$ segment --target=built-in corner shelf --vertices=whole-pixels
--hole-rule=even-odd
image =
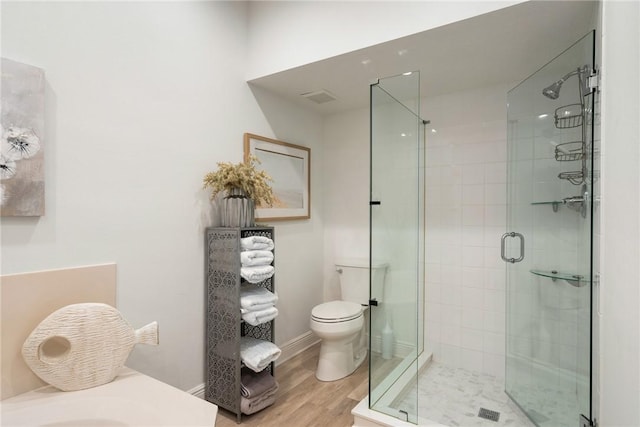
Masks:
[[[555,281],[559,279],[564,280],[572,286],[577,287],[582,287],[586,285],[589,281],[584,278],[583,276],[569,273],[565,273],[554,270],[549,271],[533,269],[529,271],[535,275],[543,277],[551,278],[552,281]]]

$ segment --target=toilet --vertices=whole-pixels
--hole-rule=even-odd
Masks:
[[[367,339],[365,325],[365,312],[368,307],[370,291],[369,286],[369,261],[365,259],[344,259],[336,261],[336,270],[339,275],[341,294],[341,300],[327,302],[315,306],[312,310],[310,322],[310,328],[321,340],[321,345],[316,377],[321,381],[333,381],[346,377],[355,371],[365,359],[367,354]],[[384,276],[387,265],[383,263],[372,264],[372,284],[376,290],[375,294],[380,296],[384,280]]]

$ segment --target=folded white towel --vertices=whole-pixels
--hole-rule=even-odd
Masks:
[[[274,250],[274,244],[273,240],[267,237],[261,236],[251,236],[244,238],[240,239],[241,250]]]
[[[260,372],[272,362],[278,359],[281,353],[281,349],[271,342],[250,337],[245,336],[240,339],[240,353],[243,363],[252,370],[256,372]]]
[[[241,308],[250,311],[264,310],[265,309],[275,305],[278,300],[278,295],[263,287],[257,285],[244,283],[240,287],[240,302]]]
[[[273,252],[268,250],[251,250],[247,251],[240,252],[241,259],[241,263],[243,267],[257,266],[264,265],[268,265],[272,263],[274,258]]]
[[[278,309],[272,306],[271,307],[263,310],[255,311],[249,311],[243,314],[241,318],[251,325],[256,326],[266,322],[270,321],[275,318],[278,314]]]
[[[241,267],[240,272],[241,276],[246,280],[251,283],[258,283],[263,281],[272,277],[274,273],[274,267],[270,265],[262,265],[264,266]]]
[[[260,311],[268,309],[274,306],[274,304],[272,303],[266,303],[264,304],[258,304],[252,305],[250,309],[242,308],[242,306],[240,310],[242,315],[250,312],[253,311]]]

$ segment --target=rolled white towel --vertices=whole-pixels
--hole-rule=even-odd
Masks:
[[[242,266],[246,267],[255,266],[265,265],[269,265],[273,262],[274,258],[273,252],[269,250],[249,250],[240,252]]]
[[[275,319],[278,314],[278,309],[272,306],[263,310],[255,311],[248,311],[242,315],[242,319],[250,325],[257,326],[261,324],[269,321]]]
[[[260,372],[272,362],[278,359],[281,353],[281,349],[271,342],[250,337],[245,336],[240,339],[240,353],[242,361],[247,367],[256,372]]]
[[[240,272],[241,276],[246,280],[251,283],[258,283],[263,281],[272,277],[275,271],[273,266],[269,265],[262,265],[264,266],[241,267]]]
[[[241,250],[274,250],[274,244],[273,240],[267,237],[263,236],[251,236],[244,238],[240,239]]]
[[[278,295],[261,286],[246,283],[241,285],[240,290],[240,302],[241,308],[250,311],[262,310],[274,305],[275,305],[278,300]]]

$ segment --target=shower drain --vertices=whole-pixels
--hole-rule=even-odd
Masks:
[[[478,415],[478,417],[493,421],[498,421],[500,416],[500,412],[495,411],[484,408],[480,408]]]

